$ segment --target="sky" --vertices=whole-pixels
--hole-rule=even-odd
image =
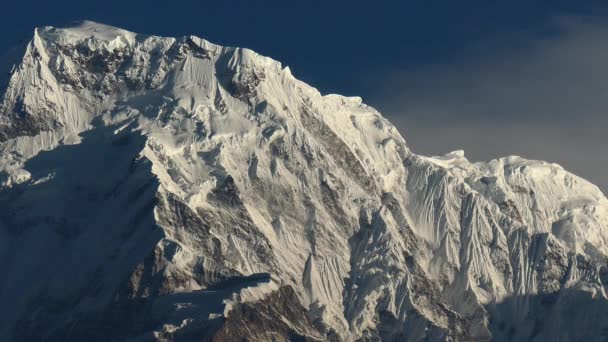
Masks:
[[[195,35],[222,45],[246,47],[273,58],[290,67],[295,76],[326,93],[360,96],[396,125],[414,152],[429,155],[438,155],[462,148],[470,161],[481,161],[512,154],[559,163],[565,168],[595,183],[608,194],[608,139],[605,132],[608,127],[608,82],[608,5],[603,1],[387,1],[255,1],[92,1],[14,1],[2,5],[0,16],[0,51],[30,38],[35,26],[67,26],[76,21],[86,19],[124,28],[135,32],[169,36]]]

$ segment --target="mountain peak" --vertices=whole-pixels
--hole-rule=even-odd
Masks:
[[[87,20],[83,20],[74,24],[75,25],[64,28],[57,28],[50,26],[39,28],[36,29],[35,34],[39,34],[47,39],[59,41],[80,40],[89,38],[93,38],[108,43],[110,43],[118,39],[129,44],[134,44],[137,34],[115,27]]]
[[[414,154],[391,123],[357,97],[325,95],[296,78],[278,62],[246,49],[222,47],[193,36],[178,39],[142,35],[88,21],[73,28],[40,28],[12,73],[0,106],[0,265],[7,277],[0,281],[0,302],[9,309],[0,311],[0,334],[14,340],[51,340],[138,339],[173,340],[216,337],[231,340],[448,340],[554,340],[563,335],[587,340],[608,330],[607,322],[591,322],[585,318],[607,313],[608,201],[593,185],[553,164],[513,157],[471,164],[460,150],[434,158]],[[585,314],[567,316],[574,305]]]

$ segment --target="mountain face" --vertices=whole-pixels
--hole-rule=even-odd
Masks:
[[[437,158],[413,153],[393,125],[358,98],[326,95],[297,80],[281,63],[246,49],[222,47],[193,36],[176,39],[142,35],[86,21],[74,28],[39,28],[13,64],[0,89],[4,92],[0,106],[0,278],[0,336],[17,341],[199,340],[350,341],[481,341],[485,340],[586,341],[608,339],[608,201],[597,187],[554,164],[511,156],[484,163],[469,163],[460,150]]]

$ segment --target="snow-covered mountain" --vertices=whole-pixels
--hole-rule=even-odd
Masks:
[[[0,309],[0,336],[16,341],[165,340],[381,340],[417,341],[518,340],[563,341],[608,339],[607,265],[608,247],[608,201],[597,187],[554,164],[511,156],[484,163],[469,163],[461,150],[436,158],[413,153],[393,125],[359,98],[325,95],[294,78],[287,67],[247,49],[218,46],[197,37],[170,38],[142,35],[90,22],[69,28],[41,27],[11,65],[0,107]]]

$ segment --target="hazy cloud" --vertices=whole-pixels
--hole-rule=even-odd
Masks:
[[[455,56],[466,56],[446,65],[433,65],[415,70],[393,70],[387,75],[385,85],[375,97],[380,108],[398,127],[415,151],[424,154],[442,154],[455,149],[463,149],[470,160],[484,160],[510,154],[555,162],[595,183],[606,191],[608,187],[608,74],[608,23],[593,19],[562,17],[547,25],[546,31],[534,34],[521,33],[507,37],[500,37],[487,42],[481,42],[475,47],[455,52]]]

